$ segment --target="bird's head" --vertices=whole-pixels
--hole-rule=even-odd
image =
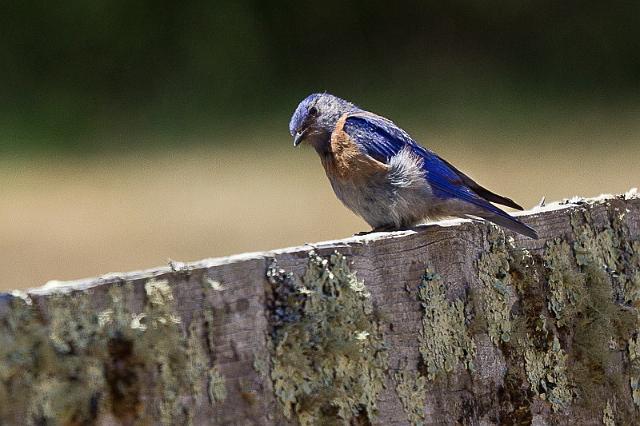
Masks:
[[[332,133],[339,119],[343,114],[360,110],[355,106],[347,101],[327,93],[316,93],[309,96],[302,100],[296,109],[290,121],[289,127],[290,133],[294,138],[294,146],[298,146],[302,141],[307,141],[317,149],[321,148],[329,142],[331,133]]]

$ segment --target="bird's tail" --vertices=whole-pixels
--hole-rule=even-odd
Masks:
[[[479,217],[511,230],[517,233],[524,235],[533,239],[537,239],[538,235],[536,231],[519,220],[494,206],[492,210],[479,209],[468,216]]]

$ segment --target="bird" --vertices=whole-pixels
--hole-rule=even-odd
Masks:
[[[303,99],[294,111],[289,124],[289,131],[295,148],[303,142],[313,147],[319,156],[331,185],[337,197],[346,207],[366,221],[372,228],[371,232],[378,232],[408,229],[425,222],[454,217],[473,219],[483,219],[533,239],[539,238],[535,230],[493,204],[498,204],[520,210],[524,209],[511,199],[499,195],[483,187],[440,156],[416,142],[407,132],[387,118],[365,110],[348,101],[325,92],[312,94]]]

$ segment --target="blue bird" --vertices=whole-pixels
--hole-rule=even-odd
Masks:
[[[326,93],[310,95],[300,102],[291,119],[289,127],[295,147],[305,141],[316,149],[335,194],[345,206],[361,217],[376,231],[386,231],[407,228],[427,220],[434,220],[447,217],[482,218],[531,238],[538,238],[536,231],[491,203],[495,203],[521,210],[520,206],[512,200],[496,194],[483,187],[433,152],[420,145],[403,130],[388,119],[364,110],[345,100]]]

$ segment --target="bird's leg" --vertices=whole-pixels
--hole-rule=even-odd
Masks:
[[[354,234],[354,236],[360,236],[367,235],[371,233],[382,232],[389,232],[398,230],[402,230],[402,228],[399,228],[392,224],[385,224],[387,225],[383,225],[376,227],[369,231],[365,231]]]
[[[373,230],[371,231],[363,231],[353,234],[353,236],[362,236],[367,235],[373,232]]]
[[[394,231],[399,229],[398,227],[392,224],[386,224],[388,225],[383,225],[375,228],[370,232],[389,232]]]

